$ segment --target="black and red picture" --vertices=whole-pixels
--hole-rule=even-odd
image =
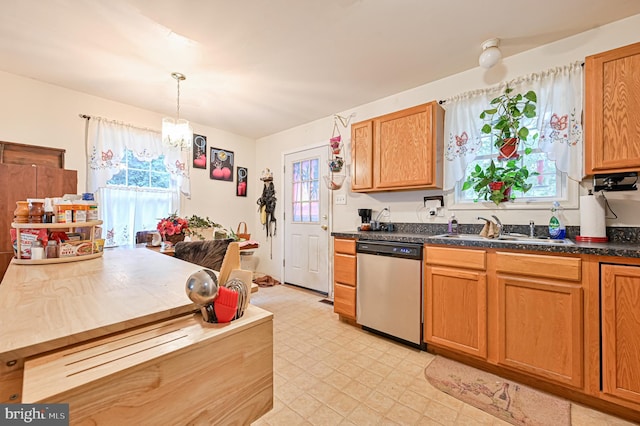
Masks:
[[[237,181],[236,194],[238,196],[242,196],[247,197],[247,180],[248,170],[247,168],[238,166],[236,174],[237,174],[237,178],[236,183]]]
[[[193,156],[193,168],[206,169],[207,161],[207,157],[206,150],[207,140],[206,136],[194,134],[193,137],[193,150],[192,148]]]
[[[233,181],[234,152],[212,147],[210,155],[210,178],[216,180]]]

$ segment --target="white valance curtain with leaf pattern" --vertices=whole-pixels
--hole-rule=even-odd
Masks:
[[[583,140],[582,121],[583,99],[583,68],[579,61],[565,66],[523,76],[490,88],[471,91],[447,99],[444,105],[446,111],[445,120],[445,145],[444,190],[452,190],[458,181],[464,178],[467,166],[475,159],[483,139],[480,130],[485,122],[479,118],[481,111],[489,108],[491,100],[503,92],[507,86],[519,93],[525,93],[532,89],[537,95],[537,121],[536,126],[539,137],[536,143],[538,148],[547,154],[548,158],[556,162],[556,168],[567,174],[570,179],[580,181],[583,176]]]

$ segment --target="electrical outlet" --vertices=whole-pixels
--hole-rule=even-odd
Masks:
[[[435,217],[437,214],[439,209],[437,208],[430,208],[429,211],[429,216],[431,217]]]
[[[336,205],[347,205],[346,194],[337,194],[335,197],[335,201]]]

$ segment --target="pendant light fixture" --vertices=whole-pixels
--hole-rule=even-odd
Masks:
[[[493,38],[486,41],[482,43],[482,52],[479,58],[479,65],[484,68],[488,69],[492,67],[498,63],[502,57],[502,54],[499,48],[499,39]]]
[[[165,145],[176,148],[177,147],[183,150],[187,150],[192,147],[193,131],[188,121],[184,119],[180,119],[180,82],[186,79],[185,75],[174,71],[171,75],[177,82],[177,113],[175,119],[168,117],[163,118],[162,123],[162,140]]]

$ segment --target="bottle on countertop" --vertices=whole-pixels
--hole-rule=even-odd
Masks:
[[[549,222],[549,236],[553,239],[564,239],[566,236],[566,228],[561,216],[562,209],[558,201],[554,201],[551,211],[552,212],[552,216]]]
[[[53,210],[53,200],[50,198],[45,198],[44,201],[44,210],[43,223],[55,223],[56,221],[56,216]]]
[[[458,233],[458,222],[456,218],[455,219],[455,214],[452,214],[449,220],[448,225],[448,234],[453,235],[457,235]]]

